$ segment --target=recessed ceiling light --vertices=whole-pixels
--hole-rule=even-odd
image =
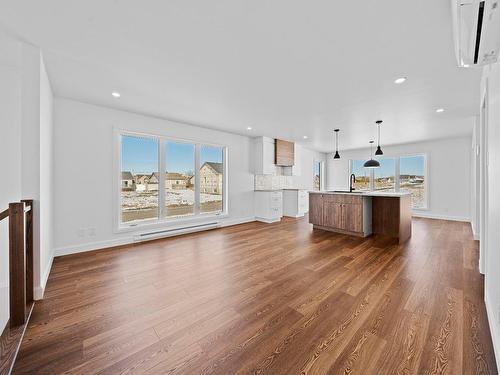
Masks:
[[[443,108],[440,108],[436,109],[437,114],[438,113],[440,113],[444,112],[444,109]]]
[[[470,67],[470,65],[468,64],[463,64],[463,67],[466,68]]]
[[[399,77],[401,78],[397,78],[394,82],[396,84],[401,84],[405,82],[407,78],[405,77]]]
[[[248,126],[250,127],[245,128],[250,131],[251,129],[252,131],[252,127]]]
[[[119,98],[121,96],[120,93],[116,92],[112,92],[112,96],[116,98]]]
[[[303,139],[308,139],[308,137],[309,136],[305,135],[304,134]]]

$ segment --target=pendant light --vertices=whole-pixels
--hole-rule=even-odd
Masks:
[[[381,125],[383,121],[381,120],[376,121],[376,122],[378,129],[378,144],[377,149],[375,153],[375,155],[383,155],[383,152],[380,146],[380,125]]]
[[[367,168],[378,168],[380,167],[380,163],[377,160],[373,159],[373,145],[374,141],[372,140],[368,143],[370,143],[370,160],[369,160],[364,163],[364,167]]]
[[[336,159],[340,159],[340,156],[338,150],[339,133],[340,129],[334,129],[335,134],[336,150],[335,154],[333,158]]]

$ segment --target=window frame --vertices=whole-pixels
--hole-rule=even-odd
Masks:
[[[411,207],[413,211],[426,211],[430,209],[429,204],[430,199],[429,184],[428,177],[429,179],[429,157],[427,153],[407,153],[409,154],[384,155],[385,158],[395,159],[395,185],[394,192],[401,192],[400,179],[400,170],[401,158],[405,158],[421,156],[424,158],[424,203],[423,207],[415,208]],[[371,192],[377,191],[375,189],[375,173],[374,169],[370,169],[369,177],[370,183],[370,187],[368,191]],[[349,177],[352,173],[353,160],[363,160],[356,157],[356,159],[349,159],[348,167]]]
[[[115,233],[130,232],[145,228],[151,228],[168,227],[185,224],[192,223],[204,222],[211,219],[218,219],[230,216],[228,213],[229,208],[228,201],[229,190],[228,187],[228,147],[227,145],[199,140],[180,138],[162,134],[148,133],[126,130],[118,128],[113,129],[114,146],[113,171],[112,176],[113,180],[112,184],[113,188],[113,216],[114,220],[113,227]],[[129,223],[121,222],[121,180],[122,160],[121,156],[122,148],[122,136],[130,136],[150,138],[158,140],[158,171],[161,176],[161,171],[165,169],[166,165],[165,154],[165,147],[167,142],[183,143],[193,144],[195,151],[195,191],[194,214],[186,217],[169,217],[165,216],[165,205],[166,201],[165,186],[165,178],[160,178],[158,189],[158,203],[159,207],[158,212],[158,217]],[[201,149],[202,145],[207,146],[222,148],[223,177],[222,206],[222,211],[218,212],[200,212],[200,183],[199,170],[201,166],[200,161]]]
[[[314,159],[313,162],[313,188],[312,190],[316,191],[315,188],[314,183],[315,173],[316,169],[316,165],[319,164],[319,190],[316,190],[318,191],[322,191],[324,187],[324,174],[323,167],[324,163],[322,160],[318,160]]]

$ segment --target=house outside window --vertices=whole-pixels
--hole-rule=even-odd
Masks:
[[[119,158],[121,169],[120,207],[118,226],[138,225],[201,215],[225,213],[226,173],[226,148],[222,146],[208,145],[194,142],[173,140],[163,137],[120,133],[118,137],[121,145]],[[201,166],[196,171],[196,165]],[[165,170],[163,174],[158,171]]]

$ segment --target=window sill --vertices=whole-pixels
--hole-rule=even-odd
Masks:
[[[115,233],[126,233],[164,228],[173,229],[177,227],[183,227],[190,224],[201,224],[212,221],[216,220],[220,220],[229,217],[229,214],[227,212],[223,212],[219,214],[202,213],[196,216],[187,218],[171,219],[166,219],[146,221],[132,225],[120,225],[115,231]]]

